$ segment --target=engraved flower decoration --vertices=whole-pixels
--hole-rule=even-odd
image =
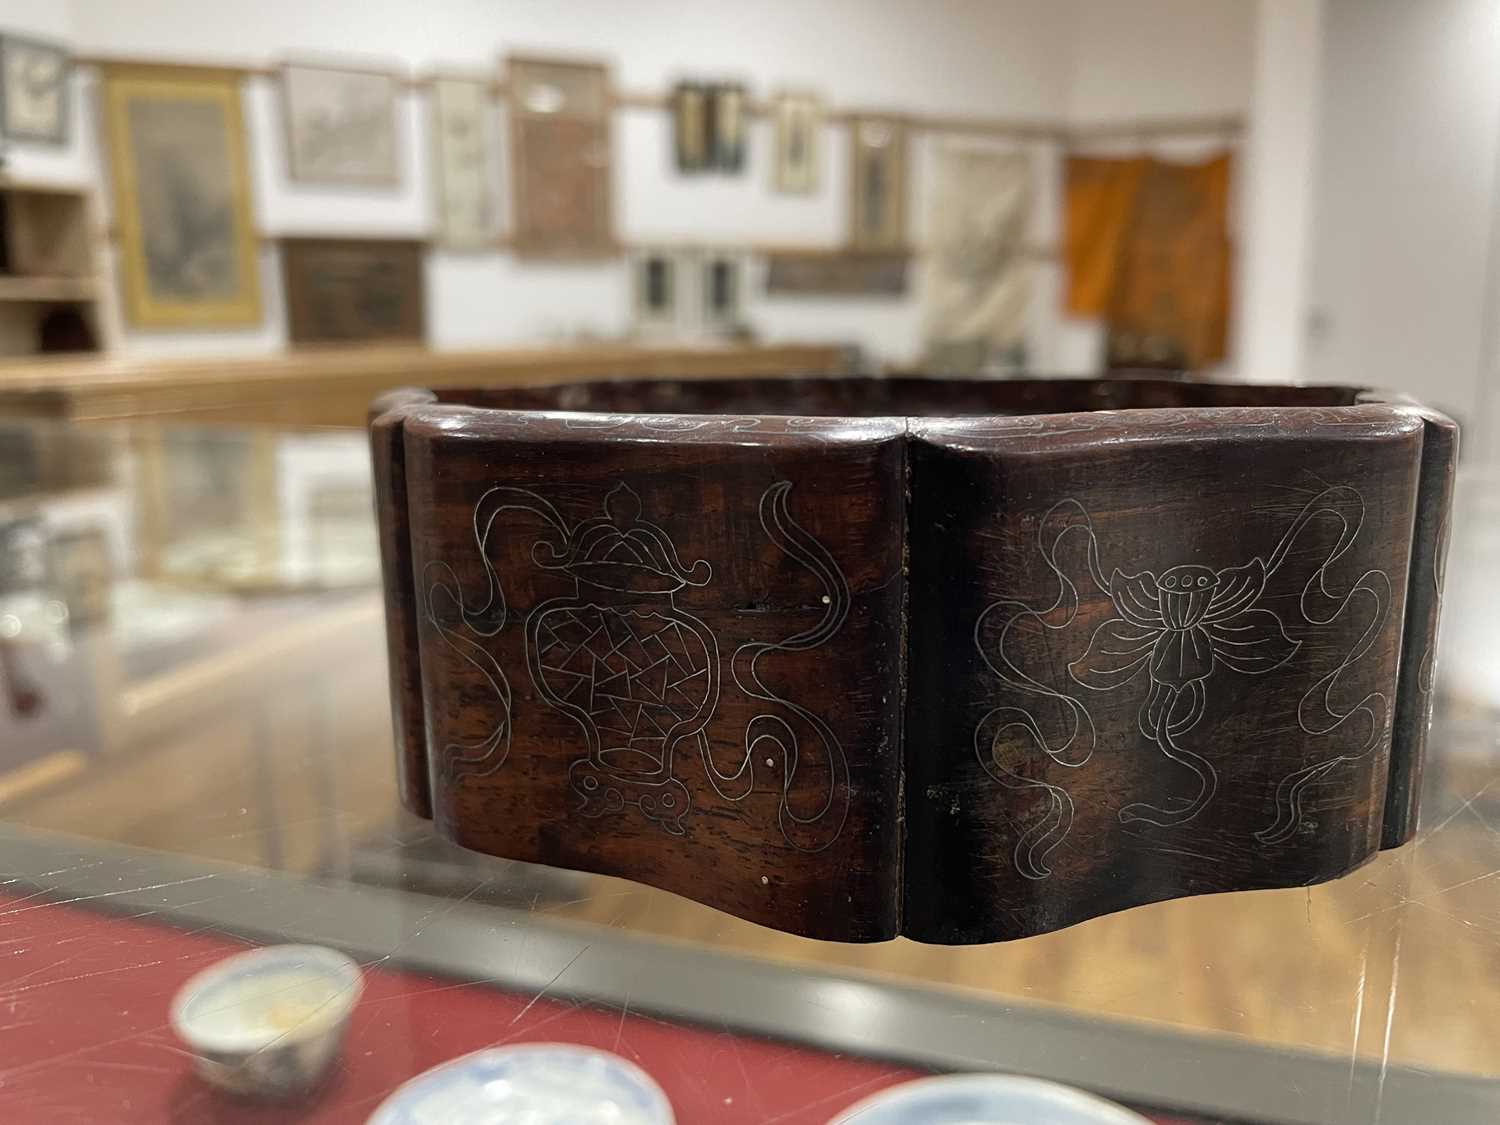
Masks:
[[[1110,577],[1108,593],[1116,614],[1097,628],[1084,655],[1068,665],[1074,680],[1097,691],[1120,687],[1147,667],[1153,684],[1176,690],[1198,685],[1220,664],[1238,672],[1256,674],[1270,671],[1291,658],[1301,644],[1288,638],[1276,613],[1256,606],[1264,591],[1267,577],[1264,563],[1258,558],[1243,566],[1216,570],[1196,564],[1177,565],[1157,576],[1148,571],[1129,576],[1116,569]]]

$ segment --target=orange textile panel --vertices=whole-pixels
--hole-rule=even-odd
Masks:
[[[1108,321],[1112,365],[1175,366],[1198,370],[1224,358],[1229,315],[1231,246],[1228,231],[1228,201],[1233,158],[1226,153],[1197,165],[1138,158],[1122,160],[1070,158],[1067,173],[1067,217],[1068,311],[1077,315],[1104,317]]]
[[[1138,188],[1147,163],[1145,158],[1120,159],[1068,157],[1065,168],[1065,255],[1068,272],[1066,312],[1083,317],[1103,317],[1110,304],[1125,237],[1135,204]]]

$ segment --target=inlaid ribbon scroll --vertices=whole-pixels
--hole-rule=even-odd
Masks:
[[[681,835],[694,799],[674,765],[681,752],[697,753],[714,792],[735,805],[755,794],[758,763],[780,774],[777,821],[787,845],[802,851],[822,851],[838,838],[849,810],[848,764],[839,738],[822,718],[767,686],[761,664],[777,655],[815,650],[839,632],[849,612],[850,588],[827,549],[796,522],[789,509],[790,482],[778,481],[765,490],[758,505],[761,529],[773,545],[816,577],[823,612],[816,623],[777,642],[743,642],[729,659],[733,683],[762,707],[746,724],[737,761],[721,767],[707,730],[719,711],[722,688],[720,638],[699,613],[678,602],[682,589],[709,587],[715,574],[706,558],[685,563],[666,529],[643,517],[640,496],[622,481],[609,490],[600,515],[574,524],[538,491],[510,486],[490,487],[475,505],[471,532],[487,585],[481,602],[466,604],[455,569],[446,562],[431,562],[424,571],[426,621],[442,644],[481,677],[494,696],[493,728],[480,739],[445,744],[441,757],[450,780],[491,775],[504,764],[513,737],[514,701],[511,686],[491,644],[509,625],[511,617],[493,555],[500,521],[515,534],[539,535],[528,550],[532,565],[571,578],[572,590],[531,607],[521,626],[527,671],[538,698],[577,726],[586,750],[567,771],[579,814],[591,820],[631,807],[672,835]],[[817,760],[827,785],[809,802],[805,755]]]
[[[1160,571],[1105,569],[1105,556],[1088,511],[1075,499],[1061,499],[1046,512],[1038,527],[1038,549],[1058,588],[1051,604],[1040,607],[1005,598],[990,604],[975,621],[974,640],[984,664],[1019,700],[993,707],[976,725],[973,744],[982,768],[1002,786],[1043,796],[1041,812],[1020,835],[1013,850],[1015,868],[1026,879],[1043,879],[1052,873],[1046,860],[1068,835],[1074,816],[1073,797],[1051,769],[1037,770],[1037,763],[1075,770],[1088,766],[1099,737],[1087,693],[1109,693],[1144,679],[1148,685],[1135,719],[1139,735],[1191,777],[1184,791],[1126,803],[1117,812],[1122,823],[1140,822],[1168,828],[1189,823],[1211,805],[1219,790],[1219,776],[1209,749],[1195,744],[1190,736],[1213,703],[1219,674],[1290,676],[1301,690],[1295,718],[1305,735],[1330,738],[1329,753],[1284,775],[1276,787],[1271,820],[1254,835],[1264,845],[1282,844],[1300,829],[1306,790],[1345,763],[1363,759],[1379,746],[1390,721],[1391,700],[1375,690],[1351,704],[1340,704],[1343,677],[1373,645],[1390,616],[1392,591],[1386,572],[1367,568],[1345,586],[1335,573],[1358,539],[1366,509],[1357,490],[1339,485],[1319,492],[1297,513],[1270,554],[1220,568],[1184,562]],[[1297,605],[1301,626],[1328,627],[1347,615],[1360,614],[1365,625],[1334,667],[1307,682],[1298,656],[1303,643],[1289,638],[1281,615],[1261,603],[1268,589],[1314,521],[1328,521],[1337,535],[1301,590]],[[1068,684],[1045,683],[1013,655],[1017,630],[1060,633],[1071,628],[1080,613],[1077,581],[1091,582],[1110,601],[1114,613],[1094,629],[1085,652],[1067,665]],[[1059,559],[1060,548],[1073,539],[1086,546],[1086,573],[1071,576]],[[1049,730],[1038,713],[1040,701],[1051,701],[1063,719]]]

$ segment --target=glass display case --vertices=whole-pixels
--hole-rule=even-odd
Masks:
[[[820,942],[779,933],[637,883],[478,856],[445,842],[397,801],[379,576],[366,441],[361,432],[33,426],[0,429],[0,932],[6,1005],[0,1031],[0,1120],[363,1122],[398,1085],[430,1067],[483,1046],[568,1041],[630,1059],[661,1084],[679,1122],[824,1123],[875,1090],[930,1073],[997,1070],[1060,1081],[1128,1105],[1151,1121],[1318,1125],[1329,1122],[1471,1122],[1500,1120],[1500,971],[1500,750],[1484,655],[1494,643],[1487,482],[1459,478],[1450,564],[1447,644],[1417,840],[1328,885],[1158,902],[1022,941],[968,947]],[[271,1104],[233,1099],[204,1083],[169,1023],[173,995],[200,969],[247,948],[288,941],[334,947],[358,960],[365,982],[331,1076],[307,1096]]]

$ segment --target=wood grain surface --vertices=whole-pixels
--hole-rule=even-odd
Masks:
[[[794,933],[823,938],[973,943],[1027,936],[1140,903],[1210,891],[1304,885],[1340,876],[1410,835],[1426,711],[1418,696],[1438,607],[1442,520],[1454,451],[1452,423],[1418,407],[1345,388],[1224,385],[1144,380],[972,382],[912,378],[599,382],[385,401],[374,427],[399,752],[407,806],[425,815],[419,778],[425,769],[438,830],[467,847],[513,858],[630,877]]]

